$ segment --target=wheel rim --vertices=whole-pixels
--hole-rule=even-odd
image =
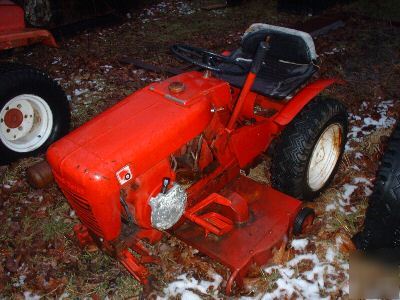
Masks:
[[[15,97],[6,103],[0,111],[0,139],[5,146],[13,151],[22,153],[25,152],[29,152],[39,148],[46,142],[51,133],[53,125],[53,115],[49,106],[45,100],[35,95],[28,94],[24,94]]]
[[[329,179],[338,161],[341,151],[343,139],[342,136],[342,127],[337,122],[328,126],[320,136],[313,150],[308,168],[307,177],[308,185],[312,191],[316,191],[322,188]]]

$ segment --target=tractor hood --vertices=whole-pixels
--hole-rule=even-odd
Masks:
[[[51,166],[56,179],[65,194],[71,193],[80,198],[85,198],[86,203],[104,201],[108,203],[110,199],[116,199],[116,205],[109,210],[120,210],[119,199],[120,186],[125,184],[117,179],[117,173],[123,171],[128,166],[133,177],[139,176],[157,164],[203,131],[212,119],[211,102],[217,90],[219,95],[230,97],[229,85],[221,80],[213,78],[204,78],[200,72],[190,72],[170,78],[160,83],[155,83],[132,94],[114,106],[69,134],[52,145],[47,152],[47,158]],[[96,218],[109,219],[111,214],[107,209],[98,212]],[[96,233],[102,236],[107,234],[99,229]],[[97,199],[88,199],[89,195]]]
[[[200,72],[190,72],[170,78],[160,83],[156,83],[134,93],[55,143],[50,147],[48,154],[50,162],[55,171],[63,176],[62,164],[71,163],[78,163],[81,167],[87,163],[83,158],[89,154],[97,159],[101,165],[96,166],[98,170],[105,170],[116,171],[131,162],[135,174],[139,175],[166,157],[203,131],[210,121],[212,116],[211,109],[211,99],[216,89],[225,88],[229,96],[229,87],[227,83],[214,78],[205,79]],[[169,90],[169,84],[179,82],[184,83],[184,91],[173,95]],[[81,153],[86,153],[82,158]],[[79,161],[73,160],[79,157]]]

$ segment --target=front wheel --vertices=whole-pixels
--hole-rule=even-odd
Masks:
[[[9,163],[16,159],[36,154],[45,151],[49,145],[67,132],[69,128],[70,116],[69,105],[65,94],[58,84],[52,80],[44,73],[28,66],[16,64],[2,64],[0,70],[0,164],[4,164]]]
[[[333,178],[338,166],[343,153],[347,135],[348,125],[346,108],[337,100],[320,96],[311,101],[292,121],[283,131],[279,137],[275,148],[272,160],[271,173],[273,187],[285,193],[302,200],[312,200],[324,190]]]

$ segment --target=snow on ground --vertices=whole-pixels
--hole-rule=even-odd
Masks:
[[[284,298],[307,299],[330,299],[329,294],[342,290],[344,294],[348,294],[348,263],[343,259],[339,253],[340,243],[329,245],[328,247],[315,239],[310,240],[306,239],[298,239],[292,241],[291,246],[295,251],[295,255],[293,258],[282,265],[276,265],[268,267],[264,269],[266,276],[271,275],[275,272],[275,282],[272,283],[273,288],[255,297],[255,299],[280,299]],[[307,249],[307,244],[316,244],[318,251],[313,248]],[[242,299],[251,299],[243,297]]]
[[[140,14],[139,19],[143,22],[141,23],[146,23],[152,20],[157,20],[157,18],[167,14],[182,16],[185,15],[190,15],[196,12],[196,9],[192,7],[189,3],[181,1],[176,2],[172,1],[171,2],[163,1],[144,9],[142,13]]]
[[[305,248],[308,244],[308,240],[306,239],[294,239],[296,240],[292,240],[291,244],[294,249],[297,250],[301,250],[305,249]]]
[[[347,166],[356,172],[355,173],[360,175],[351,179],[351,181],[344,184],[341,188],[337,198],[326,205],[326,212],[338,210],[343,213],[353,213],[355,208],[351,206],[350,200],[352,195],[359,189],[363,189],[364,193],[364,196],[368,197],[372,192],[372,187],[373,185],[370,179],[363,177],[363,173],[359,166],[355,162],[363,158],[364,154],[354,149],[367,138],[379,130],[391,128],[396,123],[396,119],[388,115],[389,110],[394,106],[394,100],[385,100],[380,102],[369,110],[368,103],[363,101],[358,111],[359,111],[360,115],[350,114],[348,140],[345,151],[346,155],[350,156],[349,160],[354,163],[350,166]],[[369,111],[373,111],[375,113],[370,113]]]
[[[189,276],[188,274],[183,274],[177,277],[177,280],[169,284],[164,290],[165,297],[158,296],[157,300],[158,299],[168,299],[174,297],[181,296],[181,300],[188,299],[202,299],[200,296],[205,293],[209,298],[218,299],[218,288],[222,282],[222,277],[218,274],[214,273],[209,275],[212,279],[213,277],[213,281],[199,280]]]
[[[373,117],[370,113],[364,113],[368,106],[367,102],[363,102],[360,108],[359,112],[365,114],[361,115],[350,114],[350,128],[348,136],[350,142],[353,141],[360,142],[362,137],[366,136],[379,129],[388,128],[394,125],[396,121],[396,119],[387,115],[390,108],[394,106],[394,100],[386,100],[378,103],[374,109],[376,113]]]
[[[291,242],[291,248],[296,252],[292,259],[281,265],[274,265],[263,269],[264,275],[272,281],[265,285],[272,286],[271,289],[252,297],[240,297],[244,300],[255,299],[278,299],[282,298],[325,299],[330,299],[329,294],[336,294],[341,291],[345,294],[349,294],[348,279],[348,262],[340,255],[339,250],[341,243],[340,238],[332,242],[337,243],[324,247],[320,241],[304,239],[296,239]],[[213,299],[217,299],[218,295],[217,288],[222,289],[222,277],[217,274],[211,274],[213,281],[198,280],[191,277],[187,274],[183,274],[178,276],[176,281],[171,282],[164,290],[164,297],[158,297],[158,299],[168,299],[172,297],[181,297],[181,299],[202,299],[202,295],[207,294]],[[318,249],[324,249],[316,252],[314,248],[307,249],[307,245],[311,243],[316,244]]]
[[[322,56],[329,55],[333,55],[343,53],[346,51],[346,48],[342,47],[343,48],[335,48],[337,47],[334,48],[330,51],[326,51],[319,55]]]
[[[25,292],[24,293],[24,299],[27,300],[37,300],[41,299],[41,296],[31,293],[33,292],[27,291]]]

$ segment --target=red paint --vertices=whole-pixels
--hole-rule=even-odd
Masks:
[[[178,165],[176,158],[193,149],[190,160],[198,154],[198,163],[189,171],[194,176],[193,183],[186,189],[188,200],[184,217],[169,231],[190,244],[229,267],[233,271],[226,288],[229,293],[235,279],[240,284],[251,263],[265,264],[271,256],[273,249],[280,246],[290,232],[294,218],[302,202],[239,175],[240,169],[248,166],[269,147],[270,143],[293,117],[323,88],[334,81],[318,81],[302,90],[290,102],[277,104],[274,100],[249,92],[255,75],[250,73],[242,91],[231,89],[228,83],[215,78],[205,78],[200,72],[188,72],[149,86],[134,93],[51,146],[46,154],[57,182],[75,211],[90,233],[102,240],[104,247],[110,250],[139,281],[146,282],[148,274],[142,264],[151,260],[140,241],[145,240],[154,243],[161,239],[162,233],[152,228],[150,199],[160,194],[164,177],[170,178],[170,187],[181,177],[175,170]],[[127,225],[123,225],[121,218],[127,222],[127,213],[119,200],[122,194],[136,227],[130,235],[126,233]],[[277,111],[270,117],[255,115],[253,109],[254,104]],[[182,82],[186,88],[182,92],[171,95],[168,87],[173,82]],[[148,258],[141,261],[127,254],[127,247]],[[133,177],[121,182],[128,173]]]
[[[21,111],[18,109],[15,108],[11,109],[5,114],[4,119],[5,125],[10,128],[18,128],[22,123],[23,119],[23,115]]]
[[[0,0],[0,32],[7,31],[17,30],[21,30],[25,28],[24,14],[24,10],[19,6],[15,4],[11,1],[5,0]]]
[[[273,120],[278,124],[284,126],[288,124],[303,108],[303,107],[323,90],[329,86],[335,83],[342,83],[336,79],[321,79],[323,80],[318,80],[308,85],[293,97],[288,103],[278,114]]]
[[[233,112],[226,129],[230,132],[234,127],[238,118],[238,117],[242,110],[243,105],[245,102],[257,75],[251,72],[249,72],[241,92],[234,108]]]
[[[50,32],[46,30],[33,28],[26,28],[24,18],[24,12],[22,8],[10,1],[4,0],[0,0],[0,50],[4,50],[29,45],[35,43],[42,43],[47,46],[52,47],[58,47],[58,46],[54,38]]]
[[[240,287],[243,283],[243,280],[250,266],[254,263],[262,265],[268,262],[272,255],[272,249],[280,247],[289,234],[291,225],[295,216],[301,207],[301,202],[293,198],[245,177],[239,177],[231,182],[221,191],[224,195],[236,192],[244,198],[248,200],[250,215],[249,221],[239,226],[237,226],[226,234],[217,238],[205,236],[202,228],[190,222],[186,222],[172,233],[188,244],[228,267],[232,272],[225,291],[230,294],[234,280]]]

